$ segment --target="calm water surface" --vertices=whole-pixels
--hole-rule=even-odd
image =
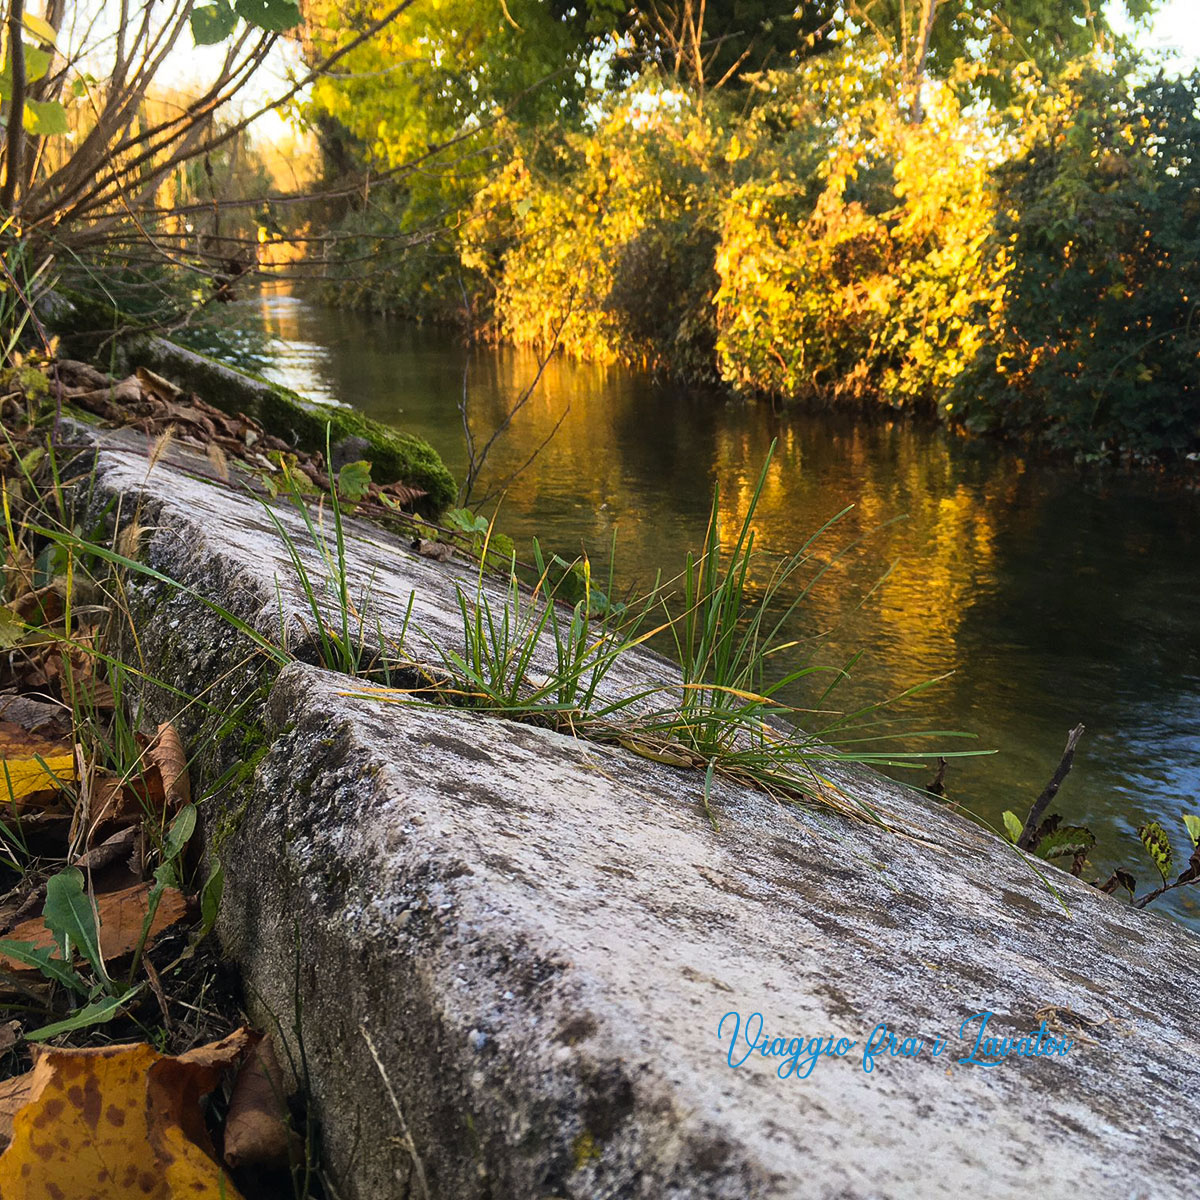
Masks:
[[[952,762],[946,784],[953,798],[994,823],[1006,807],[1023,816],[1057,764],[1068,729],[1081,720],[1088,730],[1057,805],[1068,821],[1087,821],[1101,841],[1092,857],[1099,870],[1131,861],[1142,885],[1153,882],[1134,830],[1149,817],[1162,820],[1179,852],[1187,844],[1180,811],[1200,811],[1200,495],[1144,479],[1055,467],[904,424],[867,425],[794,415],[661,385],[638,372],[556,361],[490,457],[480,487],[486,491],[517,469],[567,412],[560,429],[534,463],[507,486],[499,524],[520,543],[533,536],[569,558],[583,549],[603,560],[616,529],[618,578],[630,585],[679,570],[686,548],[702,541],[714,484],[720,487],[723,532],[736,530],[773,438],[779,441],[754,526],[768,551],[789,553],[848,505],[854,507],[818,545],[821,565],[860,542],[827,571],[793,624],[796,638],[826,634],[817,651],[820,662],[834,664],[863,649],[841,704],[877,702],[934,676],[950,675],[902,709],[924,729],[968,731],[995,756]],[[430,441],[460,479],[466,462],[458,405],[466,370],[471,421],[484,439],[537,370],[534,356],[513,349],[466,351],[451,334],[320,308],[289,297],[270,297],[253,306],[272,338],[272,377],[314,397],[338,400]],[[1165,909],[1200,926],[1200,901],[1182,889]],[[933,772],[924,766],[908,778],[923,785]]]

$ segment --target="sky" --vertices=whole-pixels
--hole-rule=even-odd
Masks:
[[[1167,0],[1153,17],[1150,29],[1137,39],[1143,48],[1168,52],[1173,69],[1187,70],[1200,64],[1200,0]],[[1118,21],[1115,15],[1111,18],[1116,25]]]

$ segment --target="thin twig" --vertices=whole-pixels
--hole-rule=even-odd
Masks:
[[[467,435],[469,462],[460,497],[460,505],[467,505],[491,449],[500,436],[507,430],[515,416],[523,409],[532,396],[559,344],[562,332],[571,315],[573,303],[573,296],[561,321],[555,329],[548,349],[544,355],[539,357],[538,367],[533,379],[508,410],[477,455],[474,450],[474,439],[469,429],[466,407],[466,375],[464,371],[464,391],[460,406]],[[542,447],[519,469],[523,471],[547,443],[543,442]],[[561,418],[552,433],[556,432],[563,418]],[[508,483],[519,471],[508,477]]]
[[[402,1140],[412,1159],[419,1188],[423,1200],[430,1200],[430,1194],[424,1168],[398,1100],[373,1041],[364,1024],[360,1026],[360,1032],[368,1048],[390,1098],[401,1128]]]
[[[1072,767],[1077,744],[1085,729],[1080,723],[1070,731],[1062,757],[1053,775],[1043,791],[1030,809],[1020,836],[1017,841],[1018,848],[1029,851],[1034,849],[1036,842],[1036,833],[1045,810],[1053,800]]]

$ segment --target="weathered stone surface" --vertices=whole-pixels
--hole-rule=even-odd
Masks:
[[[1194,1014],[1200,943],[1187,929],[1130,909],[1044,865],[1070,915],[1013,850],[981,829],[869,772],[849,774],[842,782],[912,833],[904,835],[776,805],[762,794],[716,784],[717,833],[698,810],[699,776],[526,725],[354,696],[361,684],[294,662],[271,685],[264,752],[242,794],[228,796],[221,852],[229,879],[220,930],[245,972],[258,1017],[274,1014],[298,1062],[301,1040],[332,1176],[342,1197],[643,1198],[1052,1196],[1191,1196],[1195,1192],[1200,1053]],[[267,631],[305,618],[293,571],[259,505],[161,465],[149,472],[134,440],[118,437],[99,456],[96,491],[141,506],[148,562]],[[471,573],[417,559],[379,532],[356,531],[349,550],[354,578],[375,595],[368,626],[394,638],[413,592],[415,622],[432,641],[458,637],[452,582]],[[142,643],[159,674],[180,688],[252,670],[237,639],[192,595],[141,584]],[[727,1012],[761,1013],[768,1037],[845,1037],[859,1044],[842,1059],[821,1059],[808,1078],[777,1078],[778,1058],[730,1068],[717,1026]],[[1047,1016],[1075,1042],[1067,1057],[1011,1060],[993,1068],[963,1064],[962,1021],[988,1009],[997,1035],[1021,1036]],[[880,1021],[902,1037],[947,1038],[941,1056],[882,1057],[865,1073],[862,1046]],[[635,656],[617,687],[667,670],[654,656]]]

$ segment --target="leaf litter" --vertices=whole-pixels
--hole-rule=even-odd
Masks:
[[[248,1178],[256,1196],[294,1195],[292,1177],[307,1156],[291,1121],[291,1091],[268,1039],[246,1028],[232,973],[204,940],[219,904],[221,868],[198,876],[197,819],[185,740],[171,720],[142,730],[104,652],[105,620],[119,617],[101,582],[28,532],[57,497],[62,468],[34,450],[17,459],[15,441],[6,427],[0,461],[6,541],[0,601],[0,1007],[11,1020],[0,1024],[0,1150],[0,1200],[38,1197],[239,1197]],[[145,373],[103,392],[152,409],[144,418],[148,433],[164,410],[177,420],[186,398],[165,394],[158,379]],[[201,403],[189,427],[220,439],[232,418],[210,417]]]

